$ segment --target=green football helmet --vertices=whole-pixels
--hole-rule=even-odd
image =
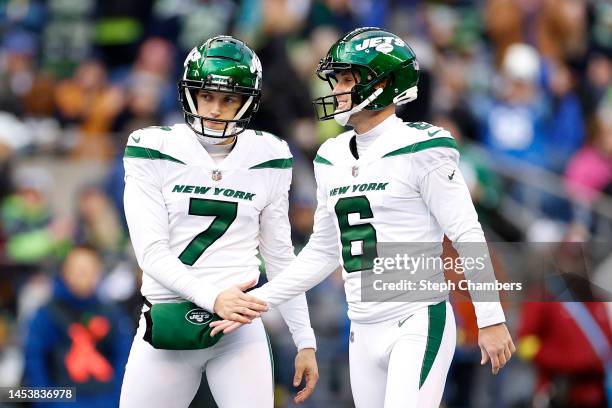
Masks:
[[[178,84],[179,100],[183,110],[186,123],[196,133],[203,136],[215,138],[225,138],[237,135],[245,130],[254,113],[258,111],[261,94],[262,72],[261,64],[256,54],[243,42],[230,36],[217,36],[209,39],[201,45],[193,48],[185,60],[183,77]],[[230,120],[225,120],[198,115],[196,93],[202,89],[239,95],[242,97],[243,103],[234,118]],[[223,131],[215,131],[204,127],[205,120],[225,123]]]
[[[362,27],[349,33],[332,45],[327,54],[320,62],[316,71],[318,77],[328,82],[333,91],[337,73],[348,70],[353,73],[356,85],[348,92],[327,95],[313,100],[318,120],[336,119],[344,127],[351,115],[362,110],[380,110],[392,104],[400,105],[416,99],[419,74],[419,66],[414,52],[401,38],[385,30],[374,27]],[[336,96],[350,94],[352,103],[348,109],[339,110]],[[377,86],[386,81],[384,87]]]

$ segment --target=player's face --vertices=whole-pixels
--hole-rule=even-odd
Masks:
[[[337,73],[335,77],[337,81],[333,89],[332,94],[339,94],[343,93],[350,92],[359,79],[359,74],[350,70],[345,70]],[[336,98],[338,104],[337,111],[343,111],[349,109],[351,106],[351,94],[345,94],[343,95],[338,95]]]
[[[233,119],[240,108],[242,104],[242,96],[229,93],[205,90],[199,90],[196,95],[198,115],[209,118],[216,118],[224,120],[229,120]],[[206,120],[204,126],[209,129],[218,130],[224,130],[225,123],[216,121]]]

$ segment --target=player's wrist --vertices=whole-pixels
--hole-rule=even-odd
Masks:
[[[208,283],[204,284],[204,283],[199,285],[195,299],[195,303],[199,306],[211,312],[215,312],[215,304],[217,299],[219,295],[222,291],[222,289],[214,285]]]
[[[505,322],[498,322],[500,323],[496,323],[481,327],[479,327],[479,330],[487,329],[492,328],[498,327],[505,326]]]
[[[311,350],[314,352],[318,351],[317,350],[316,346],[316,342],[312,342],[314,343],[305,343],[298,346],[296,346],[298,352],[306,351]]]
[[[477,319],[477,324],[479,329],[480,329],[497,324],[506,322],[505,315],[502,307],[500,302],[475,302],[473,303]]]
[[[296,331],[292,333],[292,337],[298,351],[298,352],[304,349],[310,348],[316,351],[317,347],[316,340],[313,329],[309,326]]]

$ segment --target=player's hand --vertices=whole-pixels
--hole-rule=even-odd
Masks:
[[[298,404],[302,403],[308,399],[314,390],[319,377],[318,369],[315,352],[314,348],[306,348],[299,351],[295,359],[295,373],[293,383],[294,387],[298,387],[301,383],[303,378],[305,377],[306,383],[305,387],[298,392],[294,398],[294,402]]]
[[[211,323],[210,325],[213,329],[210,334],[211,337],[214,337],[218,333],[222,331],[225,335],[233,331],[242,325],[242,323],[229,320],[219,320]]]
[[[252,287],[256,284],[255,279],[242,284],[233,286],[219,293],[214,304],[214,312],[224,319],[231,320],[242,323],[247,324],[261,315],[261,312],[267,311],[267,303],[244,292],[246,290]]]
[[[479,344],[481,351],[481,365],[486,364],[490,359],[492,368],[492,372],[495,376],[503,366],[504,367],[511,358],[516,349],[505,323],[498,324],[479,329]]]

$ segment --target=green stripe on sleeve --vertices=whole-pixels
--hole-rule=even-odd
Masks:
[[[182,164],[186,164],[181,161],[163,153],[157,150],[148,148],[133,146],[127,146],[125,150],[124,157],[133,158],[140,158],[152,160],[166,160]]]
[[[314,160],[315,163],[317,163],[329,165],[333,165],[331,162],[321,156],[317,154]]]
[[[458,149],[458,146],[455,140],[452,138],[438,138],[412,144],[388,153],[382,157],[390,157],[398,155],[407,154],[418,152],[427,149],[437,147],[447,147],[451,148]]]
[[[446,319],[446,302],[442,302],[437,304],[428,306],[429,321],[427,342],[422,364],[419,387],[419,390],[424,383],[432,367],[439,350],[442,340]]]
[[[287,158],[285,159],[275,159],[264,162],[251,167],[248,169],[253,169],[270,168],[285,169],[293,167],[293,158]]]

